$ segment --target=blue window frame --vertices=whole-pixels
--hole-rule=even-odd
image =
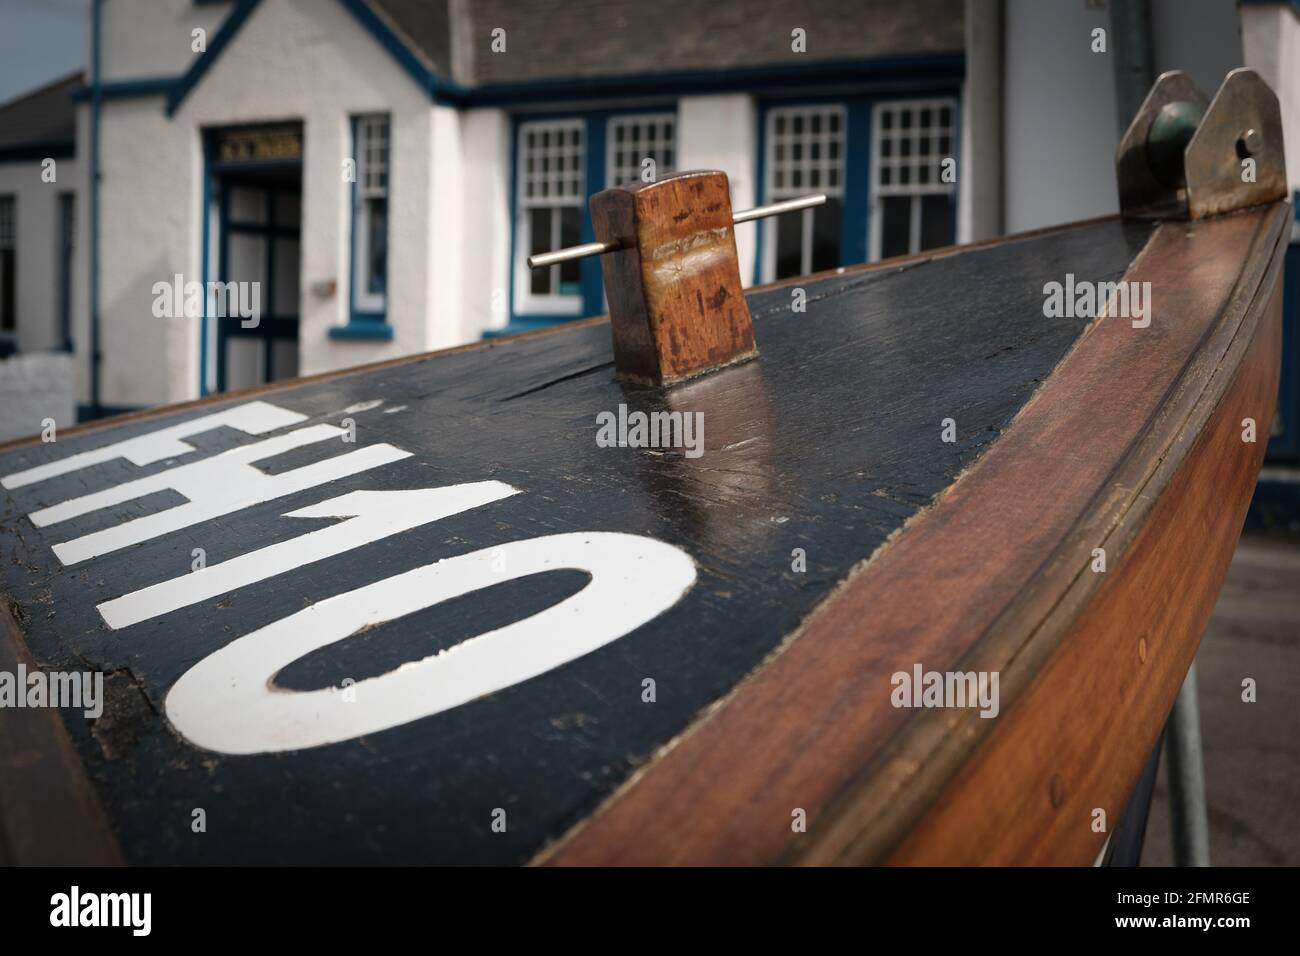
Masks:
[[[869,255],[872,260],[916,253],[922,250],[950,245],[956,241],[956,180],[945,181],[944,162],[956,159],[957,102],[953,97],[881,101],[874,105],[872,117],[872,175]]]
[[[581,117],[522,121],[517,128],[518,158],[515,231],[517,255],[514,298],[522,314],[562,317],[580,316],[584,311],[583,262],[571,262],[542,269],[527,269],[526,256],[578,244],[583,231],[588,178],[587,122]]]
[[[762,226],[766,233],[765,253],[759,273],[768,281],[804,275],[837,267],[843,263],[845,194],[849,171],[845,142],[847,137],[847,110],[841,103],[772,106],[765,115],[765,141],[768,152],[763,189],[766,202],[774,202],[820,192],[827,196],[826,204],[769,220]]]
[[[671,109],[648,107],[644,109],[587,111],[562,114],[517,117],[513,129],[511,206],[512,210],[510,324],[496,335],[528,330],[606,312],[600,261],[597,257],[541,270],[528,270],[526,260],[529,255],[570,245],[595,241],[587,206],[590,195],[632,175],[657,176],[673,171],[676,161],[676,113]]]
[[[390,161],[391,124],[388,114],[368,114],[351,117],[353,165],[350,190],[351,222],[348,324],[330,329],[330,338],[391,340],[393,329],[387,322]]]
[[[942,89],[921,99],[868,95],[810,100],[771,100],[761,103],[758,168],[762,203],[819,192],[828,194],[827,205],[764,221],[759,228],[756,276],[763,282],[871,261],[887,254],[911,251],[954,243],[956,232],[956,184],[942,184],[938,178],[940,160],[958,151],[958,91]],[[931,111],[923,136],[913,124],[919,124],[923,110]],[[899,165],[907,165],[906,183],[900,183]],[[888,153],[890,171],[885,174],[881,155]],[[908,136],[897,132],[906,117]],[[915,169],[926,165],[924,184]],[[946,125],[940,126],[940,110],[946,110]],[[906,162],[898,156],[905,149]]]

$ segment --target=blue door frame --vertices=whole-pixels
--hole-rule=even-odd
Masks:
[[[588,197],[614,184],[607,183],[607,131],[610,118],[619,116],[671,112],[676,115],[676,102],[651,106],[515,115],[512,123],[509,177],[510,247],[508,297],[511,322],[504,328],[485,333],[485,338],[537,329],[565,322],[603,314],[605,310],[602,270],[599,257],[591,257],[580,261],[581,312],[573,315],[561,315],[518,312],[515,307],[516,295],[515,269],[518,235],[518,183],[521,125],[533,121],[580,119],[584,125],[584,195]],[[586,203],[581,208],[580,243],[595,242],[595,234]]]
[[[268,350],[271,338],[298,338],[298,315],[276,317],[272,312],[273,274],[273,253],[268,252],[266,294],[261,300],[265,306],[258,329],[244,330],[237,317],[232,322],[208,315],[206,291],[213,280],[227,281],[227,247],[232,225],[229,220],[229,192],[224,178],[240,174],[296,172],[299,194],[302,182],[302,158],[222,162],[218,155],[219,141],[226,128],[214,127],[201,130],[203,170],[200,250],[200,279],[205,292],[200,316],[198,386],[200,397],[225,389],[226,340],[230,336],[252,333],[266,336]],[[274,247],[274,206],[269,200],[266,214],[268,248]],[[235,223],[234,231],[249,231],[249,225]],[[269,351],[265,368],[271,369]],[[301,225],[293,230],[300,235]],[[216,230],[213,236],[214,214]]]
[[[263,308],[257,327],[244,328],[240,316],[207,316],[206,297],[204,303],[204,325],[210,321],[215,323],[215,385],[217,392],[227,389],[226,347],[231,337],[250,337],[263,339],[264,366],[269,382],[272,369],[272,344],[275,339],[298,341],[299,315],[277,315],[273,312],[276,277],[276,238],[300,237],[300,226],[282,227],[275,224],[275,207],[277,195],[287,190],[271,185],[246,187],[263,189],[267,198],[262,224],[236,222],[230,217],[230,185],[217,180],[225,173],[244,173],[264,171],[301,171],[301,160],[241,164],[228,169],[214,163],[209,169],[214,179],[206,191],[209,195],[217,189],[218,220],[216,281],[229,282],[229,238],[236,233],[262,235],[265,247],[264,282],[260,297]],[[206,351],[201,349],[201,360],[206,359]]]

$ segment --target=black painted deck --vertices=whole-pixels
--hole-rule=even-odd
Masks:
[[[707,452],[699,458],[596,446],[595,415],[609,409],[666,409],[659,392],[614,381],[608,327],[584,328],[276,391],[258,398],[336,425],[349,405],[382,399],[383,406],[357,414],[358,446],[384,441],[416,453],[409,458],[64,569],[49,549],[54,542],[180,501],[177,495],[158,496],[44,529],[31,526],[28,511],[165,468],[115,462],[0,494],[0,585],[16,610],[33,655],[45,669],[106,668],[109,708],[96,726],[69,712],[64,720],[130,862],[521,862],[590,812],[656,750],[755,667],[846,574],[977,458],[1075,342],[1085,320],[1043,318],[1043,283],[1065,278],[1117,281],[1148,237],[1150,226],[1107,222],[937,260],[807,283],[807,312],[791,314],[789,288],[750,294],[761,360],[672,390],[672,408],[704,412]],[[622,531],[650,536],[685,549],[698,564],[699,578],[683,600],[653,622],[577,661],[474,703],[366,738],[292,754],[232,757],[197,750],[180,739],[161,716],[164,694],[183,672],[209,652],[302,606],[435,560],[524,538],[569,531]],[[205,547],[209,565],[323,525],[282,514],[355,489],[421,488],[493,478],[517,486],[522,493],[123,630],[109,632],[94,605],[188,570],[191,547]],[[490,588],[355,636],[302,659],[280,674],[284,686],[309,689],[376,674],[542,608],[583,586],[581,573],[559,572]],[[0,454],[0,474],[172,424],[180,415]],[[258,438],[222,428],[187,440],[199,449],[184,462]],[[273,459],[272,471],[338,453],[330,442]],[[494,807],[508,810],[508,832],[491,832]],[[191,810],[206,809],[207,833],[191,833]],[[957,422],[957,443],[939,441],[944,417]],[[645,676],[657,680],[657,703],[640,701]],[[807,574],[791,571],[793,548],[806,549]]]

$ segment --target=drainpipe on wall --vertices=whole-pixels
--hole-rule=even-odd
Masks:
[[[1004,235],[1003,87],[1005,14],[1003,0],[967,0],[965,7],[966,79],[964,100],[965,110],[963,136],[969,159],[960,201],[967,206],[971,231],[962,241],[976,241]]]
[[[101,70],[101,24],[102,0],[93,0],[92,33],[91,143],[89,194],[90,204],[89,229],[89,284],[90,356],[90,400],[92,417],[98,419],[102,414],[100,383],[101,353],[99,319],[99,202],[100,154]]]
[[[1114,74],[1115,78],[1117,118],[1120,139],[1141,106],[1154,81],[1150,7],[1149,0],[1112,0],[1110,7]]]

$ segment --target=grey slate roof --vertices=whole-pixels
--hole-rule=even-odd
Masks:
[[[71,152],[75,146],[76,132],[75,107],[70,94],[82,84],[82,74],[78,72],[0,105],[0,155],[18,153],[28,149],[39,149],[50,153],[60,151]]]
[[[963,0],[492,0],[370,0],[430,63],[437,74],[467,85],[520,82],[561,78],[704,70],[962,51],[964,45]],[[807,31],[807,53],[791,52],[791,31],[798,26]],[[491,32],[498,27],[506,29],[507,52],[491,53]]]
[[[414,51],[423,56],[431,70],[440,77],[451,78],[453,73],[451,51],[451,14],[449,8],[457,0],[372,0],[372,4]]]

